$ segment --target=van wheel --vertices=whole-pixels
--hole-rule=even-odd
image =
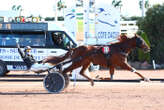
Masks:
[[[0,76],[5,76],[9,71],[7,69],[6,63],[4,61],[0,60]]]

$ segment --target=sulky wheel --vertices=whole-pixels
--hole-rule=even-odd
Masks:
[[[64,89],[65,85],[65,79],[63,75],[57,72],[52,72],[54,73],[50,73],[46,75],[43,82],[44,84],[45,89],[49,92],[52,93],[59,93]]]
[[[65,73],[64,75],[63,73],[63,75],[65,79],[65,87],[63,88],[67,88],[69,84],[70,80],[69,76],[67,76],[69,75]]]
[[[65,81],[65,85],[64,89],[68,87],[70,80],[69,75],[65,73],[61,74],[64,76]],[[57,72],[55,69],[51,69],[50,72],[53,72],[51,73],[56,72]],[[60,72],[58,72],[58,73],[59,73]]]

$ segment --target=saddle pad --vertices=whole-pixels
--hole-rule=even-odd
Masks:
[[[104,54],[108,54],[110,51],[110,47],[108,46],[104,46],[103,48],[102,46],[102,51]]]

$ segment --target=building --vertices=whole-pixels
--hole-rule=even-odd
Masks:
[[[134,35],[138,30],[138,26],[136,25],[136,21],[120,21],[120,33],[123,34],[127,34],[127,36],[134,36]]]

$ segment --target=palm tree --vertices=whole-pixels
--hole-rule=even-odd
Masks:
[[[112,3],[112,5],[116,8],[120,8],[120,12],[121,14],[122,1],[123,0],[113,0]]]
[[[148,0],[145,0],[144,4],[145,2],[144,7],[145,8],[147,8],[145,9],[149,8],[150,5]],[[140,0],[139,2],[139,6],[141,10],[143,5],[142,4],[144,0]]]
[[[144,9],[148,9],[150,5],[148,0],[140,0],[139,3],[140,10],[142,11],[142,17],[144,17],[144,12],[145,14],[144,10],[145,11]]]
[[[60,11],[65,8],[67,7],[63,4],[65,3],[61,1],[63,0],[60,0],[57,4],[59,12]]]
[[[19,12],[20,17],[21,15],[22,10],[23,10],[21,5],[13,5],[12,8],[12,10],[16,11],[20,11]]]
[[[113,6],[116,7],[121,7],[122,5],[122,1],[120,0],[113,0],[112,3]]]

